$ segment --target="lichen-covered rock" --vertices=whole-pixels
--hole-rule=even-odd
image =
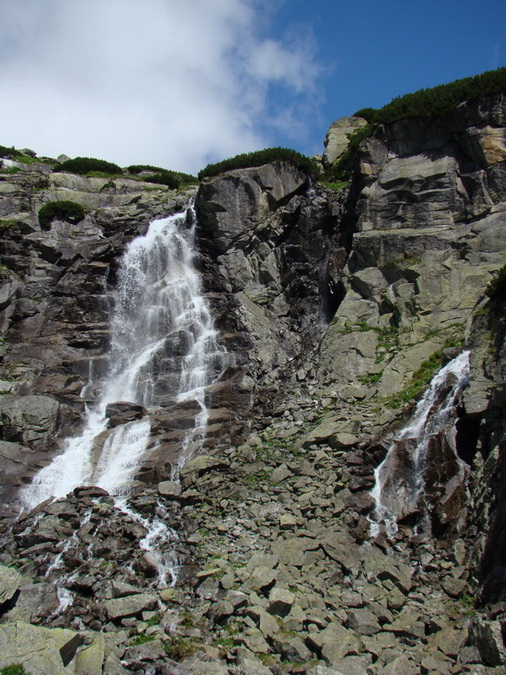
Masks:
[[[76,657],[77,651],[85,642],[86,638],[72,631],[64,629],[49,629],[21,622],[0,625],[0,668],[5,668],[14,664],[19,664],[29,673],[35,675],[46,675],[50,673],[57,675],[64,675],[71,672],[77,675],[98,675],[102,673],[103,650],[98,643],[104,639],[97,636],[94,643],[87,647]]]
[[[367,125],[366,120],[360,117],[353,116],[341,118],[333,122],[324,140],[325,150],[322,157],[323,162],[325,166],[329,166],[338,160],[347,148],[350,140],[350,136],[354,133]]]

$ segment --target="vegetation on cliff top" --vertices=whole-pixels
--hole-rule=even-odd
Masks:
[[[479,75],[458,80],[428,89],[424,89],[393,99],[390,103],[379,109],[367,108],[358,111],[353,115],[365,118],[368,123],[365,127],[358,129],[353,133],[348,135],[349,141],[348,147],[332,166],[328,167],[325,172],[325,179],[330,182],[346,181],[349,177],[351,167],[350,162],[361,142],[372,135],[375,124],[395,122],[406,118],[421,118],[436,119],[449,112],[462,102],[478,99],[488,95],[506,92],[506,67],[492,71],[488,71]]]
[[[126,168],[130,174],[136,175],[148,173],[142,177],[142,181],[159,184],[166,185],[171,189],[178,189],[185,186],[198,183],[198,179],[194,176],[186,173],[173,171],[150,165],[132,165]]]
[[[126,168],[127,173],[137,177],[140,173],[146,173],[148,174],[140,177],[144,182],[147,182],[165,185],[174,190],[198,182],[197,178],[188,174],[165,169],[160,167],[148,165],[132,165]],[[125,171],[116,164],[99,159],[84,157],[76,157],[76,158],[64,161],[53,169],[57,172],[68,172],[83,175],[123,175]]]
[[[367,108],[358,111],[353,115],[362,117],[371,123],[389,123],[412,117],[437,118],[452,110],[460,103],[499,93],[506,93],[506,66],[492,71],[487,71],[482,74],[457,80],[428,89],[424,89],[402,96],[394,98],[391,102],[379,109]]]
[[[54,172],[68,172],[81,175],[85,175],[91,172],[99,172],[109,174],[123,174],[122,169],[116,164],[99,159],[86,157],[75,157],[77,158],[67,160],[61,163],[54,168]]]
[[[312,175],[318,175],[318,168],[315,162],[308,157],[301,154],[294,150],[280,147],[275,147],[253,152],[240,154],[228,159],[212,164],[207,165],[204,169],[199,172],[198,177],[200,180],[216,176],[225,172],[240,169],[256,167],[277,161],[290,163]]]
[[[3,158],[11,159],[23,156],[23,155],[20,151],[15,149],[14,147],[9,147],[11,148],[1,145],[0,146],[0,157]]]

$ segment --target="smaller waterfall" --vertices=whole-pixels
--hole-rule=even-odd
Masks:
[[[161,587],[174,586],[176,582],[179,568],[179,561],[173,549],[174,542],[180,541],[177,532],[166,524],[168,518],[165,508],[162,503],[157,505],[155,514],[150,518],[142,516],[129,507],[126,499],[116,499],[116,507],[142,526],[146,530],[146,534],[139,544],[140,549],[149,554],[158,571],[157,585]]]
[[[31,484],[21,491],[21,501],[26,508],[32,508],[51,496],[63,497],[78,485],[96,485],[115,495],[125,495],[147,449],[151,430],[148,416],[110,429],[106,406],[119,401],[135,403],[149,409],[171,403],[193,402],[196,412],[195,423],[183,439],[179,462],[180,467],[202,443],[209,415],[205,401],[205,388],[219,376],[224,367],[226,352],[218,343],[210,311],[201,289],[200,276],[194,266],[195,215],[191,206],[186,212],[152,222],[146,234],[131,241],[120,261],[110,321],[111,342],[108,358],[108,372],[104,381],[89,382],[84,391],[102,390],[98,402],[87,410],[86,424],[80,436],[66,440],[64,451],[37,475]]]
[[[385,458],[375,471],[375,485],[371,493],[375,501],[375,509],[371,518],[371,535],[375,537],[383,526],[388,536],[393,536],[398,530],[398,521],[415,515],[421,531],[430,531],[431,527],[429,512],[428,495],[429,488],[427,473],[431,470],[429,452],[434,450],[438,454],[437,461],[444,465],[447,480],[450,473],[457,475],[462,472],[463,463],[459,460],[456,451],[456,409],[460,401],[462,391],[468,385],[469,369],[469,352],[465,351],[442,368],[432,380],[429,387],[417,406],[409,423],[396,437],[389,448]],[[438,466],[434,471],[439,471],[444,467]],[[443,433],[445,439],[439,440]]]

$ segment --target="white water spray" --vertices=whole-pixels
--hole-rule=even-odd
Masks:
[[[150,424],[147,417],[109,430],[106,409],[109,404],[119,401],[129,401],[149,408],[170,401],[195,401],[198,411],[194,428],[189,430],[183,443],[181,463],[185,461],[202,441],[208,417],[205,401],[205,388],[222,369],[225,352],[219,345],[209,309],[201,291],[200,277],[193,265],[195,218],[192,210],[169,217],[153,221],[145,235],[138,237],[129,244],[120,262],[113,311],[110,319],[111,345],[108,357],[108,371],[98,402],[87,410],[86,424],[80,436],[66,440],[63,452],[38,474],[30,485],[21,492],[22,503],[27,508],[32,508],[49,497],[63,497],[78,485],[97,485],[116,495],[125,494],[146,451],[150,433]],[[85,389],[94,391],[101,383],[91,381]]]
[[[375,485],[371,493],[376,505],[371,521],[371,537],[377,536],[383,524],[387,536],[393,536],[398,530],[398,519],[412,511],[418,511],[425,492],[424,472],[426,468],[427,450],[431,437],[445,429],[455,417],[455,410],[463,388],[467,385],[469,374],[469,352],[465,351],[442,368],[432,380],[429,387],[417,406],[409,424],[396,437],[390,447],[384,460],[375,470]],[[441,404],[437,405],[437,400],[443,390],[453,381]],[[422,514],[422,520],[427,518],[427,514]],[[426,530],[428,526],[426,521],[423,526]]]

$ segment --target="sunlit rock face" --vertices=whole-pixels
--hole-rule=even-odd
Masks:
[[[339,300],[340,275],[347,256],[350,239],[349,226],[339,223],[343,209],[342,200],[313,184],[308,176],[289,164],[276,163],[260,167],[234,171],[204,183],[199,190],[197,202],[199,248],[203,257],[202,265],[208,286],[216,295],[216,318],[227,339],[235,341],[238,354],[247,352],[248,366],[254,374],[256,382],[272,385],[294,374],[300,366],[311,368],[310,359]]]

